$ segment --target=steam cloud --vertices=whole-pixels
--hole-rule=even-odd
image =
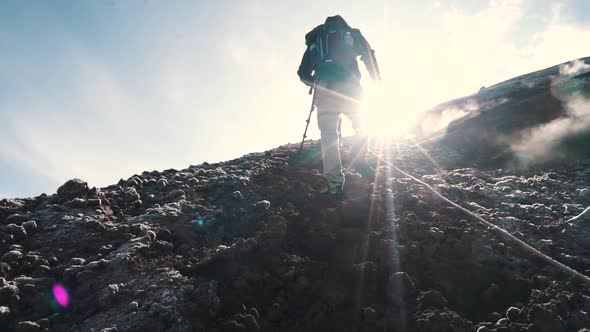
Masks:
[[[548,123],[528,129],[519,139],[511,144],[511,148],[518,155],[521,162],[538,161],[546,161],[558,158],[563,157],[562,153],[558,147],[565,137],[575,135],[590,129],[590,100],[575,89],[570,93],[559,93],[559,97],[564,101],[565,115]],[[553,84],[556,90],[565,90],[576,87],[576,82],[572,82],[567,80],[573,76],[590,71],[590,65],[577,60],[574,62],[562,65],[559,69],[560,75],[554,79]]]
[[[560,74],[560,75],[565,76],[571,76],[589,71],[590,69],[590,64],[587,64],[582,61],[578,60],[576,60],[571,63],[568,63],[563,65],[559,68]]]
[[[433,114],[428,116],[421,124],[421,133],[427,136],[435,133],[446,128],[451,122],[467,115],[469,112],[457,107],[451,107],[446,109],[439,114]]]

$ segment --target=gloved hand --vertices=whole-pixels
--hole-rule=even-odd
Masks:
[[[306,85],[310,87],[314,87],[313,86],[315,80],[313,76],[311,75],[307,75],[303,77],[301,77],[301,81]]]

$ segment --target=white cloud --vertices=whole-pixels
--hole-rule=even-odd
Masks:
[[[517,22],[522,18],[524,11],[522,0],[491,0],[488,7],[472,15],[470,15],[459,9],[452,9],[447,11],[442,14],[442,25],[450,35],[451,45],[463,48],[468,44],[472,47],[476,45],[479,46],[489,47],[495,43],[500,42],[505,35],[512,30]]]
[[[574,25],[560,15],[564,2],[553,5],[550,15],[531,17],[531,3],[520,0],[490,0],[485,7],[478,11],[469,12],[456,8],[451,8],[429,13],[427,19],[440,22],[440,30],[438,34],[405,35],[400,33],[393,44],[385,52],[377,47],[379,59],[382,63],[384,81],[387,90],[394,91],[395,98],[390,101],[392,110],[400,112],[419,112],[445,101],[475,93],[483,86],[488,86],[524,74],[578,58],[590,55],[590,43],[583,42],[590,34],[589,26]],[[535,23],[536,33],[524,39],[523,35],[531,23]]]
[[[159,69],[166,69],[149,77],[154,81],[144,86],[135,86],[133,91],[121,84],[114,71],[103,64],[100,59],[74,44],[70,44],[63,50],[69,61],[69,72],[63,76],[76,82],[65,95],[71,99],[65,104],[35,90],[34,86],[20,84],[21,91],[30,95],[31,99],[19,101],[19,107],[27,112],[12,112],[7,108],[0,108],[0,113],[15,132],[0,132],[0,159],[29,168],[34,173],[60,184],[72,177],[82,178],[94,186],[103,186],[116,182],[119,177],[124,177],[147,170],[189,166],[193,162],[198,152],[194,148],[196,142],[194,129],[198,121],[200,104],[195,99],[195,91],[200,91],[197,86],[201,77],[192,72],[194,59],[182,58],[180,54],[175,57],[175,67],[168,67],[161,62]],[[12,83],[19,81],[32,81],[31,77],[16,77]],[[190,50],[184,48],[174,51],[186,55]],[[55,188],[39,188],[40,192],[44,190],[55,190]]]

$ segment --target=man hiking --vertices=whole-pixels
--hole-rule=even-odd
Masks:
[[[315,89],[314,103],[318,111],[317,117],[319,128],[321,132],[321,146],[324,174],[329,184],[329,194],[337,195],[341,194],[344,183],[344,177],[339,147],[339,123],[341,114],[346,115],[351,121],[355,134],[354,141],[351,151],[351,167],[354,167],[355,160],[364,160],[367,147],[367,136],[362,132],[360,103],[363,93],[360,81],[361,76],[357,59],[358,55],[364,63],[373,81],[380,80],[378,67],[374,53],[369,44],[358,29],[352,29],[340,15],[327,17],[325,22],[306,34],[306,49],[297,72],[302,82]]]

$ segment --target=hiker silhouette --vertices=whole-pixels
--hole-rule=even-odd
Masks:
[[[321,144],[323,167],[324,174],[329,184],[329,194],[341,194],[344,182],[340,152],[339,122],[343,114],[351,120],[355,134],[351,150],[352,160],[350,167],[354,168],[364,161],[367,148],[367,135],[362,130],[361,105],[363,91],[360,81],[361,75],[357,59],[359,55],[374,82],[380,80],[380,74],[374,52],[360,31],[349,26],[341,16],[337,15],[328,17],[323,24],[316,27],[305,36],[306,49],[304,53],[297,73],[302,82],[314,89],[313,103],[317,109],[317,115],[318,125],[321,132]]]

